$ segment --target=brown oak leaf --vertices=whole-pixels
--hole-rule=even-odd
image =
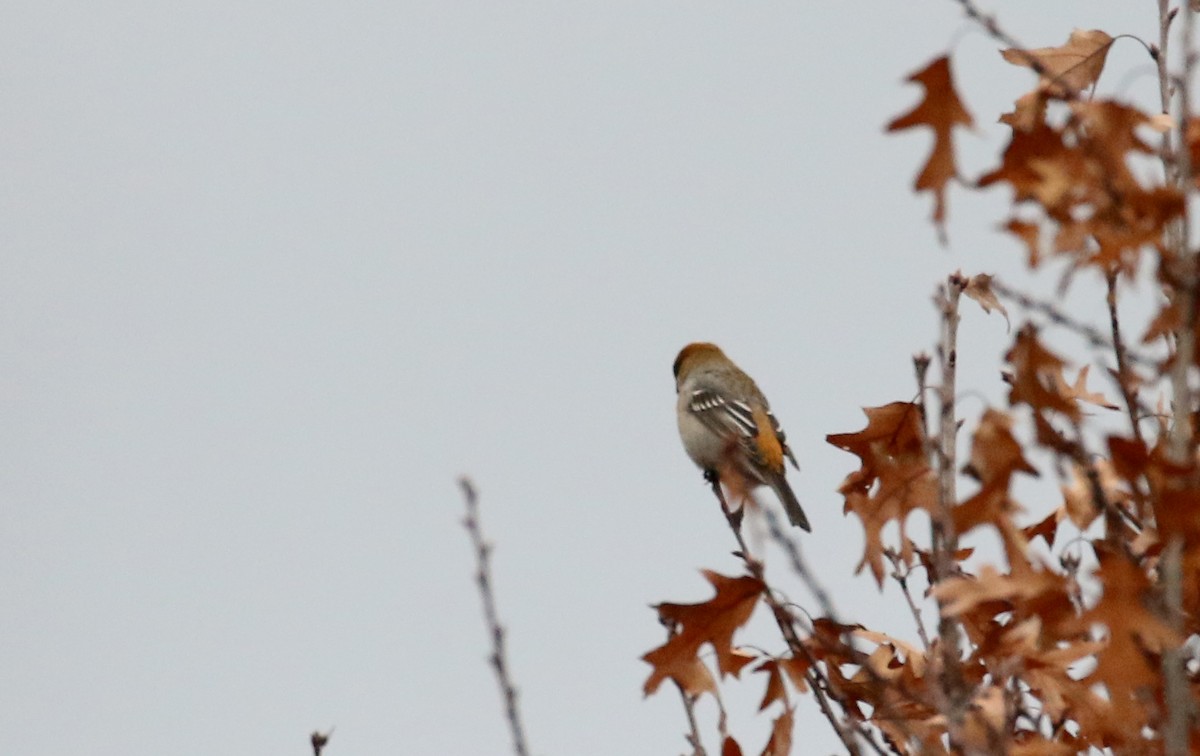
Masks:
[[[930,592],[940,603],[942,616],[952,617],[963,614],[981,603],[997,601],[1008,601],[1022,593],[1021,582],[989,565],[983,565],[979,576],[970,576],[956,577],[945,580],[932,587]]]
[[[1021,731],[1014,735],[1014,743],[1006,752],[1012,756],[1073,756],[1088,749],[1079,746],[1069,732],[1064,731],[1057,737],[1068,738],[1067,742],[1052,741],[1039,734],[1027,731]]]
[[[811,663],[806,658],[786,657],[784,658],[768,658],[751,671],[764,674],[768,676],[765,693],[759,707],[760,711],[777,701],[782,702],[785,706],[789,705],[785,678],[802,693],[808,690],[806,675]]]
[[[1200,116],[1193,116],[1186,122],[1184,135],[1188,146],[1192,166],[1200,166]],[[1200,176],[1197,176],[1195,181],[1200,182]]]
[[[1131,170],[1127,159],[1130,153],[1151,154],[1155,150],[1141,138],[1138,130],[1151,124],[1151,117],[1136,108],[1126,104],[1109,100],[1072,103],[1071,108],[1087,136],[1090,155],[1101,164],[1108,181],[1112,182],[1123,191],[1139,184]]]
[[[1015,236],[1024,244],[1027,251],[1028,264],[1032,268],[1036,268],[1040,262],[1041,255],[1040,228],[1036,223],[1032,223],[1012,218],[1002,228]]]
[[[1038,537],[1043,538],[1047,546],[1052,546],[1055,540],[1058,526],[1060,519],[1060,513],[1056,511],[1037,523],[1021,529],[1026,540],[1031,541]]]
[[[1090,366],[1086,365],[1081,367],[1073,384],[1067,385],[1064,378],[1058,389],[1062,394],[1075,400],[1112,410],[1119,410],[1118,406],[1107,399],[1102,393],[1088,391],[1086,385]]]
[[[916,191],[932,191],[935,201],[933,219],[940,233],[944,235],[945,201],[945,188],[947,183],[958,175],[952,141],[952,131],[955,126],[973,126],[973,120],[963,104],[954,87],[949,58],[944,56],[935,60],[923,69],[911,75],[908,80],[919,84],[926,90],[923,99],[910,111],[888,123],[887,131],[894,132],[920,126],[928,126],[934,131],[934,145],[927,161],[915,180],[914,187]]]
[[[735,631],[748,621],[764,590],[763,582],[751,576],[732,578],[710,571],[703,571],[704,576],[716,590],[716,595],[708,601],[697,604],[659,604],[656,608],[663,623],[677,627],[679,631],[663,645],[641,657],[654,668],[644,685],[644,693],[649,696],[667,678],[673,679],[692,695],[711,689],[711,675],[701,675],[696,665],[708,672],[697,656],[700,646],[709,642],[715,651],[721,674],[735,674],[749,661],[732,647],[732,637]]]
[[[999,121],[1008,125],[1014,130],[1028,131],[1033,129],[1044,122],[1048,97],[1048,93],[1042,86],[1035,90],[1027,93],[1016,100],[1013,112],[1000,115]]]
[[[1035,327],[1028,325],[1018,332],[1014,345],[1005,356],[1013,369],[1009,399],[1010,405],[1027,404],[1035,411],[1037,420],[1045,421],[1041,414],[1045,411],[1053,411],[1061,414],[1073,421],[1081,419],[1081,413],[1075,401],[1061,389],[1068,385],[1062,373],[1067,362],[1041,344]],[[1051,444],[1052,440],[1043,436],[1051,429],[1038,426],[1039,440]]]
[[[1013,419],[1005,413],[989,408],[984,414],[972,440],[971,458],[964,471],[980,481],[980,489],[964,502],[951,510],[955,531],[962,534],[982,525],[993,525],[1000,533],[1011,562],[1015,559],[1019,560],[1028,542],[1013,521],[1012,514],[1019,508],[1009,497],[1012,478],[1018,472],[1037,477],[1037,471],[1025,458],[1020,444],[1012,434]]]
[[[1177,646],[1183,639],[1159,615],[1148,608],[1146,602],[1152,592],[1151,583],[1145,572],[1122,553],[1095,542],[1096,555],[1099,561],[1098,577],[1103,586],[1103,596],[1097,604],[1078,618],[1079,626],[1084,629],[1098,623],[1107,627],[1107,644],[1097,655],[1097,666],[1088,680],[1105,683],[1116,714],[1130,724],[1145,722],[1146,714],[1139,703],[1138,690],[1147,687],[1153,688],[1161,684],[1161,671],[1155,657],[1167,648]]]
[[[1006,182],[1012,187],[1016,201],[1034,200],[1042,204],[1048,215],[1058,220],[1067,220],[1071,196],[1067,191],[1072,180],[1083,173],[1085,166],[1085,157],[1079,150],[1066,145],[1060,132],[1043,123],[1029,130],[1014,131],[1001,159],[1000,166],[979,178],[978,187],[985,188],[999,182]]]
[[[1096,503],[1091,484],[1086,475],[1077,464],[1071,468],[1069,481],[1060,487],[1063,497],[1063,511],[1073,524],[1081,530],[1085,530],[1100,516],[1101,512]]]
[[[983,486],[1001,485],[1006,489],[1013,475],[1020,472],[1037,477],[1037,470],[1025,459],[1021,445],[1012,434],[1013,420],[1009,414],[989,407],[982,417],[973,437],[970,460],[966,472],[978,479]]]
[[[898,520],[903,547],[907,552],[910,548],[905,532],[905,519],[915,509],[932,510],[936,504],[937,480],[925,454],[924,434],[918,405],[905,402],[894,402],[885,406],[863,409],[868,418],[868,427],[856,433],[827,435],[827,442],[861,458],[861,468],[848,475],[838,490],[845,498],[844,510],[858,515],[863,525],[866,543],[863,556],[856,569],[869,565],[878,585],[882,587],[885,572],[882,530],[889,521]],[[909,561],[913,554],[905,552],[904,558]]]
[[[786,708],[784,712],[774,721],[770,738],[761,756],[786,756],[791,753],[793,722],[793,712],[792,708]]]
[[[760,712],[776,701],[782,701],[786,707],[788,699],[782,666],[776,659],[769,658],[756,667],[752,672],[768,674],[765,693],[759,707]]]

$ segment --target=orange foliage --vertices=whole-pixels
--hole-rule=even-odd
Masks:
[[[759,709],[777,708],[765,754],[789,754],[795,713],[811,695],[850,751],[866,737],[881,751],[900,754],[989,753],[1052,756],[1106,748],[1118,753],[1200,752],[1200,655],[1188,656],[1186,641],[1200,637],[1200,460],[1195,372],[1178,379],[1179,349],[1200,365],[1200,267],[1180,245],[1179,221],[1186,221],[1187,197],[1200,189],[1200,116],[1185,114],[1166,147],[1156,144],[1168,119],[1116,99],[1092,96],[1115,38],[1100,30],[1076,31],[1059,47],[1002,50],[1004,61],[1033,70],[1038,83],[999,118],[1010,131],[996,163],[980,172],[973,188],[1008,186],[1013,206],[999,226],[1032,270],[1048,256],[1065,259],[1071,271],[1092,271],[1100,282],[1128,282],[1152,270],[1156,316],[1134,340],[1162,351],[1135,361],[1119,328],[1118,288],[1110,289],[1111,319],[1081,328],[1054,302],[1042,305],[1052,324],[1019,326],[1006,353],[1007,407],[986,407],[975,419],[960,418],[952,396],[936,424],[925,417],[929,390],[915,400],[867,408],[865,429],[827,435],[828,443],[855,456],[857,466],[842,482],[843,511],[858,518],[865,544],[856,571],[869,567],[877,587],[893,578],[906,594],[921,644],[825,615],[800,621],[739,538],[750,577],[727,578],[706,572],[718,595],[699,605],[659,604],[660,617],[679,632],[644,658],[652,665],[647,694],[669,677],[691,694],[714,691],[716,683],[696,652],[711,643],[723,677],[749,665],[765,686]],[[934,227],[944,233],[947,184],[961,174],[951,136],[972,121],[955,89],[949,58],[940,56],[909,78],[925,89],[919,104],[887,125],[888,132],[928,126],[935,142],[916,179],[915,190],[934,194]],[[954,275],[943,308],[943,333],[957,333],[959,293],[1008,318],[1004,291],[987,275]],[[769,604],[788,649],[778,654],[734,648],[731,640],[760,600]],[[1053,326],[1076,332],[1106,354],[1068,357],[1044,344],[1041,332]],[[998,535],[1004,561],[968,568],[959,540]],[[1028,508],[1014,498],[1014,481],[1041,475],[1057,477]],[[938,344],[940,380],[953,381],[956,356],[952,337]],[[910,532],[909,515],[921,509],[932,523],[927,546]],[[959,463],[957,429],[966,422],[971,433],[968,461]],[[1093,363],[1114,380],[1106,392],[1088,384]],[[913,597],[907,581],[914,572],[929,578],[929,593]],[[937,611],[936,632],[926,631],[918,603]],[[1068,549],[1057,541],[1063,524],[1079,531]],[[723,738],[723,755],[743,752],[731,736]],[[930,358],[916,360],[923,387]],[[894,543],[883,532],[891,522],[898,526]],[[982,22],[991,35],[1005,37],[990,20]],[[1160,170],[1142,170],[1151,159],[1161,161]]]

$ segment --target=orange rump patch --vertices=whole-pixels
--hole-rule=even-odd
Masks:
[[[756,438],[756,447],[762,462],[771,470],[778,471],[783,469],[784,452],[781,444],[774,430],[767,412],[760,407],[755,407],[753,415],[758,432]]]

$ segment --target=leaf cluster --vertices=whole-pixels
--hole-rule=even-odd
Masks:
[[[866,427],[826,438],[857,461],[838,491],[865,536],[858,571],[867,571],[879,587],[893,580],[906,600],[920,643],[834,616],[831,606],[802,615],[743,540],[732,517],[746,574],[733,577],[704,573],[717,593],[705,603],[657,605],[671,637],[643,657],[651,665],[646,694],[672,680],[687,704],[718,691],[717,679],[749,672],[765,688],[759,710],[776,712],[764,754],[789,754],[796,708],[815,704],[850,752],[1068,754],[1095,749],[1118,753],[1188,753],[1200,750],[1196,716],[1200,695],[1200,663],[1193,651],[1200,634],[1200,460],[1196,419],[1198,258],[1187,229],[1189,199],[1198,192],[1191,166],[1200,161],[1200,121],[1189,112],[1187,93],[1194,64],[1189,17],[1179,35],[1184,51],[1181,71],[1168,72],[1166,43],[1179,15],[1160,2],[1161,41],[1146,47],[1161,72],[1163,113],[1148,113],[1127,102],[1094,94],[1115,38],[1102,31],[1076,31],[1060,46],[1033,49],[1007,45],[1002,60],[1033,72],[1037,84],[1000,117],[1010,133],[994,164],[965,180],[953,142],[974,121],[956,88],[950,58],[939,57],[910,77],[924,92],[916,106],[887,125],[889,132],[928,127],[935,142],[913,185],[934,198],[933,222],[944,238],[950,184],[970,190],[1007,189],[1012,205],[999,225],[1014,237],[1031,271],[1054,258],[1073,276],[1102,281],[1110,320],[1096,327],[981,275],[951,274],[937,291],[942,327],[934,357],[915,357],[918,398],[866,409]],[[1025,315],[1002,356],[1007,402],[964,418],[954,401],[962,295],[991,312],[1017,306]],[[1130,347],[1121,323],[1119,293],[1147,276],[1156,295],[1157,313]],[[775,618],[783,648],[775,653],[736,642],[760,604]],[[1079,355],[1067,356],[1046,344],[1046,327],[1064,329],[1083,338]],[[796,543],[768,517],[774,537],[802,578],[811,580]],[[1059,487],[1037,486],[1037,500],[1017,501],[1016,484],[1021,478],[1059,479]],[[985,536],[1001,544],[995,559],[981,563],[963,543]],[[996,22],[961,2],[996,39],[1010,41]],[[723,753],[743,752],[723,720],[719,725]],[[1110,381],[1114,397],[1088,384],[1092,367]],[[1053,315],[1039,327],[1034,311]]]

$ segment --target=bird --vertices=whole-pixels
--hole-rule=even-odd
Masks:
[[[676,381],[678,426],[684,448],[690,458],[702,469],[707,480],[721,482],[733,490],[748,491],[761,485],[770,487],[780,500],[792,524],[811,533],[810,523],[785,477],[785,458],[799,469],[779,422],[771,412],[767,400],[752,378],[734,364],[717,345],[705,342],[695,342],[683,347],[674,361],[673,369]]]

